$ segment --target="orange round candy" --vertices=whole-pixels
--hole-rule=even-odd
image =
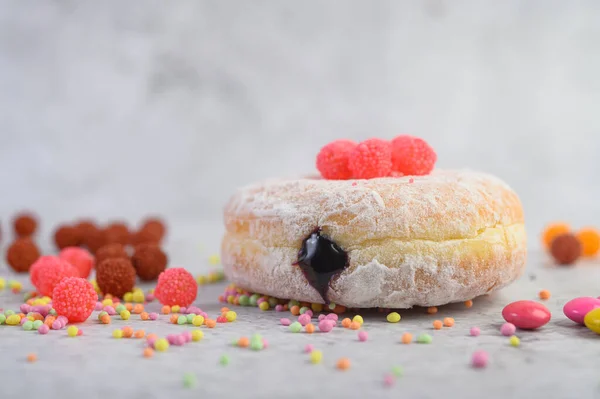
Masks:
[[[441,320],[435,320],[433,323],[433,328],[436,330],[440,330],[442,328],[443,324]]]
[[[599,253],[600,247],[600,232],[593,228],[584,228],[579,231],[576,235],[579,240],[581,244],[582,250],[582,255],[587,257],[594,256]]]
[[[552,241],[558,236],[567,233],[571,231],[570,225],[560,222],[547,225],[543,232],[542,237],[543,243],[546,248],[550,248]]]

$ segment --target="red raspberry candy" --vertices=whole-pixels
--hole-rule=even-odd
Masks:
[[[154,294],[161,304],[172,306],[177,305],[187,307],[196,299],[198,287],[195,278],[189,272],[182,268],[172,268],[166,270],[159,275],[157,285]]]
[[[322,148],[317,156],[316,162],[316,166],[323,178],[334,180],[344,180],[349,179],[353,176],[348,167],[349,156],[352,151],[357,145],[356,143],[350,140],[336,140],[326,145]]]
[[[54,288],[63,279],[69,277],[79,277],[79,272],[76,268],[66,261],[55,256],[42,256],[31,266],[30,273],[30,280],[35,287],[38,293],[44,296],[52,296]]]
[[[59,254],[59,258],[60,258],[68,262],[76,268],[77,268],[79,272],[79,276],[85,278],[89,277],[89,275],[94,265],[94,257],[86,250],[82,248],[74,247],[65,247]]]
[[[367,179],[388,176],[392,170],[391,151],[390,143],[380,139],[374,138],[362,142],[356,146],[350,155],[348,166],[351,172],[353,178],[362,179]]]
[[[392,147],[392,154],[393,170],[401,173],[404,175],[427,175],[433,170],[437,160],[437,156],[434,150],[422,139],[407,135],[402,135],[393,139],[391,143]]]
[[[55,286],[52,297],[52,305],[58,315],[66,316],[70,323],[82,322],[88,319],[95,307],[98,297],[92,284],[83,278],[77,277],[69,277],[64,279]]]

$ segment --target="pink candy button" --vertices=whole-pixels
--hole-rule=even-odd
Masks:
[[[533,301],[523,300],[514,302],[506,306],[502,311],[503,318],[508,322],[514,324],[517,328],[524,329],[535,329],[547,324],[551,317],[550,311],[543,304]]]
[[[596,308],[600,307],[600,299],[595,298],[591,297],[580,297],[572,300],[566,303],[563,308],[563,312],[568,318],[576,323],[584,325],[584,318],[587,313],[592,310]]]

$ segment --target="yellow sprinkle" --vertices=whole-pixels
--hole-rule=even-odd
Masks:
[[[191,334],[192,334],[192,340],[195,341],[199,341],[204,337],[204,333],[200,330],[199,329],[197,330],[193,330]]]
[[[169,344],[166,338],[161,338],[157,340],[156,341],[154,345],[156,351],[162,352],[166,351],[169,347]]]
[[[232,322],[236,320],[237,316],[237,313],[234,311],[229,311],[227,312],[226,312],[225,316],[228,322]]]
[[[204,324],[204,320],[205,320],[203,316],[199,315],[198,315],[194,317],[193,316],[192,323],[195,326],[200,326]]]
[[[310,354],[310,359],[311,363],[316,364],[317,364],[321,363],[322,359],[322,352],[318,350],[313,350]]]
[[[133,300],[133,294],[132,292],[128,292],[123,295],[123,301],[126,302],[132,302]]]
[[[516,336],[511,336],[509,340],[511,346],[512,345],[514,347],[518,347],[520,344],[520,339]]]
[[[18,290],[22,289],[22,284],[18,281],[14,280],[10,280],[9,283],[9,288],[12,289]]]
[[[139,291],[135,291],[132,295],[132,298],[133,302],[138,303],[142,303],[145,301],[145,297],[143,292],[140,289]]]
[[[78,329],[76,326],[69,326],[67,329],[67,333],[69,337],[76,337],[78,333],[79,330]]]
[[[391,312],[386,317],[388,322],[392,323],[396,323],[400,321],[401,319],[401,317],[399,313],[395,312]]]
[[[113,302],[112,299],[104,299],[102,302],[103,306],[113,306]]]
[[[20,323],[21,318],[20,317],[18,314],[14,314],[7,317],[5,323],[8,325],[19,325]]]
[[[114,329],[112,335],[113,337],[118,339],[123,337],[123,331],[120,329]]]
[[[131,314],[130,313],[128,310],[124,310],[120,313],[120,317],[124,320],[128,320],[129,319]]]
[[[214,255],[209,256],[208,260],[211,265],[216,265],[220,264],[220,256],[216,254],[212,254]]]
[[[202,285],[206,284],[207,280],[206,276],[202,275],[198,275],[197,277],[197,281],[199,285]]]
[[[363,316],[357,315],[353,317],[352,322],[356,322],[360,324],[361,326],[364,322],[364,321],[362,317]]]
[[[5,279],[0,277],[0,289],[4,289],[6,287],[6,283]]]
[[[175,305],[171,307],[171,312],[174,313],[178,313],[180,311],[180,307],[179,305]]]

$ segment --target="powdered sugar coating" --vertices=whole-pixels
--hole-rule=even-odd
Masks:
[[[222,246],[222,259],[227,277],[244,288],[275,296],[322,303],[320,296],[306,281],[299,269],[293,266],[303,239],[317,226],[348,253],[351,265],[332,281],[329,299],[342,305],[360,307],[389,307],[434,306],[451,302],[464,301],[502,287],[520,276],[524,267],[526,255],[526,241],[521,204],[516,194],[502,181],[490,175],[468,171],[435,171],[432,175],[364,180],[334,181],[311,177],[293,180],[271,180],[240,189],[227,205],[225,211],[226,234]]]

